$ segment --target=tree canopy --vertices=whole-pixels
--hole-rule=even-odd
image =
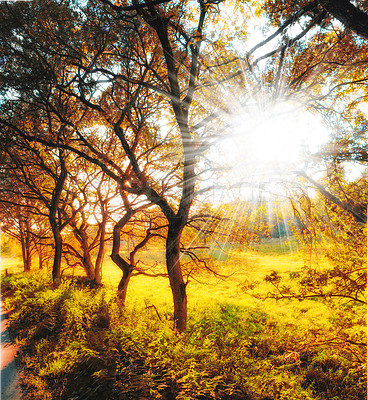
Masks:
[[[321,193],[328,207],[338,206],[350,226],[358,226],[359,238],[366,223],[366,177],[352,184],[343,170],[347,161],[367,166],[367,115],[362,105],[367,103],[368,8],[364,1],[294,1],[234,2],[229,5],[216,0],[192,2],[187,0],[134,2],[99,0],[81,1],[35,0],[31,2],[0,3],[0,54],[1,214],[7,231],[20,239],[24,251],[25,269],[29,268],[31,255],[43,242],[54,251],[52,276],[55,284],[60,283],[62,258],[70,265],[81,264],[90,280],[101,284],[101,265],[107,242],[111,243],[111,258],[123,274],[119,284],[120,300],[124,303],[130,277],[138,271],[136,253],[151,240],[165,242],[166,270],[173,296],[175,328],[184,331],[187,319],[187,293],[181,254],[191,255],[193,262],[200,263],[201,235],[192,234],[199,244],[194,246],[185,236],[188,232],[216,230],[218,215],[203,212],[196,201],[215,186],[217,169],[211,155],[218,138],[228,135],[231,128],[228,121],[258,96],[264,96],[267,107],[289,99],[323,117],[333,131],[329,146],[308,158],[305,169],[294,173]],[[247,41],[251,34],[251,11],[267,22],[266,31],[256,45],[250,46]],[[325,166],[329,180],[322,182],[311,176],[311,166]],[[135,244],[127,257],[122,254],[123,235],[134,238]],[[315,226],[322,222],[306,211],[300,219]],[[241,31],[235,31],[225,15],[234,10],[234,26],[242,25]],[[230,107],[226,101],[231,96],[237,99],[237,107]],[[299,198],[301,209],[305,211],[305,202]],[[333,230],[340,229],[337,221]]]

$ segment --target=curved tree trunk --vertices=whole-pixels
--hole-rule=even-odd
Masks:
[[[52,272],[52,277],[54,285],[59,285],[61,278],[61,263],[62,251],[63,243],[61,234],[56,218],[50,215],[49,218],[52,231],[54,239],[54,256]]]
[[[114,252],[110,255],[115,264],[122,270],[123,274],[118,286],[118,296],[121,302],[121,305],[125,305],[126,298],[128,285],[131,277],[132,271],[133,270],[132,266],[123,259],[118,253]]]
[[[60,210],[58,209],[61,195],[67,175],[67,172],[63,155],[62,150],[59,150],[60,168],[60,174],[58,177],[55,187],[53,191],[50,205],[49,218],[50,223],[54,239],[54,259],[53,264],[52,275],[53,283],[56,285],[60,284],[61,276],[61,265],[62,249],[63,243],[61,233],[61,219]]]
[[[131,278],[132,268],[123,268],[125,269],[120,268],[123,270],[123,275],[119,283],[118,288],[118,296],[122,305],[125,306],[126,299],[128,287],[130,279]]]
[[[129,283],[133,268],[131,265],[120,256],[120,234],[123,227],[129,220],[133,214],[133,211],[127,206],[127,211],[125,215],[115,224],[113,231],[113,242],[111,258],[116,265],[122,270],[123,274],[120,282],[118,286],[118,296],[120,299],[123,306],[125,305],[126,296],[127,292],[127,288]]]

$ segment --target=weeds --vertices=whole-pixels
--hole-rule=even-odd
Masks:
[[[187,333],[178,336],[171,329],[172,323],[163,304],[158,309],[142,304],[122,309],[110,289],[91,289],[82,285],[66,282],[56,289],[52,288],[45,276],[28,274],[2,277],[2,294],[11,313],[11,323],[22,349],[21,359],[25,372],[25,384],[35,400],[57,400],[76,399],[85,400],[176,399],[313,400],[361,400],[366,398],[365,372],[364,365],[343,343],[343,326],[351,331],[348,338],[363,334],[353,327],[364,325],[364,317],[353,316],[355,309],[334,310],[336,318],[329,317],[319,321],[324,311],[314,307],[318,302],[305,302],[302,307],[291,301],[278,308],[266,302],[249,302],[245,305],[240,302],[216,301],[207,304],[206,308],[196,307],[190,314]],[[322,325],[334,326],[340,336],[332,336],[335,341],[327,339],[333,332],[321,332]]]

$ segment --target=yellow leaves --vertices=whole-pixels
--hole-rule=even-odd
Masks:
[[[336,39],[336,33],[334,32],[329,32],[324,35],[323,40],[326,43],[333,43]]]
[[[32,121],[26,121],[24,124],[24,129],[25,133],[31,133],[34,129],[34,125]]]
[[[254,12],[255,17],[260,18],[263,16],[264,12],[264,10],[259,6],[257,6]]]

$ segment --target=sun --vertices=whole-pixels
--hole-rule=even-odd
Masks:
[[[311,154],[315,153],[328,139],[328,129],[318,116],[293,104],[282,104],[271,107],[259,107],[249,108],[235,116],[229,124],[230,128],[226,137],[217,144],[218,161],[224,165],[223,171],[226,171],[224,178],[229,185],[246,184],[280,181],[289,177],[294,171],[303,169]]]

